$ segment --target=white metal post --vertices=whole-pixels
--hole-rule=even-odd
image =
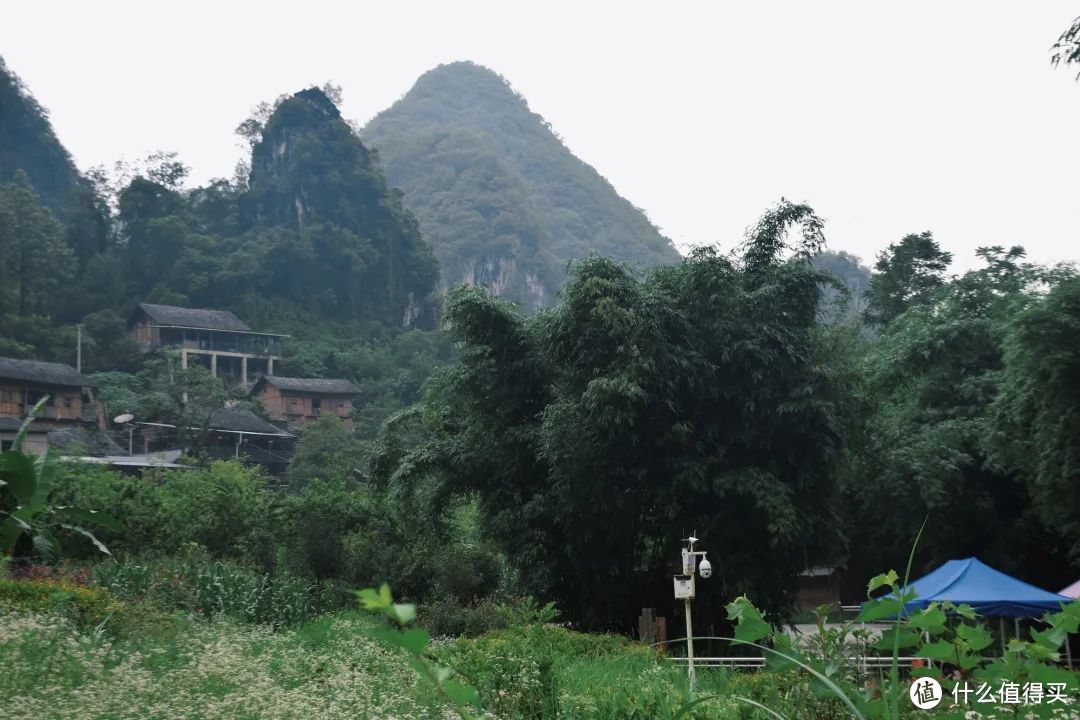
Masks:
[[[686,629],[687,654],[688,662],[688,676],[690,692],[695,692],[696,679],[694,663],[694,654],[692,625],[691,606],[692,600],[688,598],[684,600],[685,607]]]

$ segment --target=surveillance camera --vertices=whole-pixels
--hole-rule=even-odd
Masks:
[[[711,563],[707,559],[703,558],[699,564],[699,572],[700,576],[704,579],[710,578],[712,574],[712,570]]]

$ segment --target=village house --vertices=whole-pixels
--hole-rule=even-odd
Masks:
[[[47,445],[46,434],[63,430],[68,431],[97,430],[105,428],[104,407],[93,398],[93,383],[67,364],[10,358],[0,358],[0,442],[6,450],[14,439],[15,434],[28,414],[44,396],[49,398],[32,425],[24,442],[24,450],[41,452]]]
[[[94,401],[92,391],[93,383],[67,364],[9,358],[0,358],[0,414],[23,419],[42,397],[50,397],[37,420],[46,428],[79,427],[88,424],[104,427],[103,409]]]
[[[249,394],[260,402],[272,420],[285,423],[292,427],[297,427],[327,415],[338,417],[350,429],[355,425],[351,417],[354,399],[361,393],[354,384],[344,379],[302,378],[291,378],[266,375],[253,385]]]
[[[281,360],[281,343],[286,335],[253,331],[231,312],[211,309],[195,309],[141,302],[128,323],[134,337],[145,353],[162,347],[179,350],[182,367],[186,368],[192,362],[197,362],[208,368],[215,377],[219,377],[240,387],[247,388],[250,380],[262,375],[273,375],[275,364]]]
[[[28,427],[23,439],[22,446],[22,451],[38,456],[48,448],[48,430],[40,423],[34,422]],[[25,421],[14,416],[0,415],[0,451],[13,450],[15,437]]]

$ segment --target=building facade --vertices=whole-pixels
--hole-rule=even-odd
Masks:
[[[343,379],[305,378],[290,378],[267,375],[254,384],[250,393],[264,408],[271,419],[292,427],[299,427],[326,415],[338,417],[350,430],[355,424],[351,416],[355,401],[361,391],[350,381]]]
[[[188,367],[190,363],[197,362],[208,368],[213,375],[242,388],[248,388],[253,380],[263,375],[272,375],[281,357],[281,344],[286,335],[253,331],[230,311],[197,309],[142,303],[133,314],[129,322],[130,330],[144,352],[162,348],[176,349],[180,354],[182,367]]]
[[[40,452],[47,446],[46,433],[96,431],[106,428],[105,408],[94,399],[92,382],[67,364],[10,358],[0,358],[0,440],[5,450],[9,447],[19,427],[42,398],[48,399],[31,426],[24,442],[24,449],[33,452]]]

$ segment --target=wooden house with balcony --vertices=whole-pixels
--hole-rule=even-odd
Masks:
[[[93,398],[93,383],[67,364],[10,358],[0,358],[0,415],[22,421],[42,397],[49,396],[47,403],[35,421],[35,426],[47,431],[65,428],[84,428],[103,429],[105,425],[104,408]]]
[[[141,303],[131,317],[129,325],[135,339],[145,352],[163,348],[172,348],[180,353],[182,367],[188,367],[189,362],[197,362],[208,368],[215,377],[219,377],[245,388],[250,385],[250,380],[263,375],[272,375],[281,357],[281,344],[286,335],[253,331],[231,312],[211,309],[195,309],[145,303]]]
[[[286,424],[291,427],[298,427],[327,415],[338,417],[346,427],[351,428],[355,425],[351,416],[354,401],[361,392],[351,381],[343,379],[307,378],[291,378],[266,375],[252,386],[250,395],[259,401],[272,420]]]

